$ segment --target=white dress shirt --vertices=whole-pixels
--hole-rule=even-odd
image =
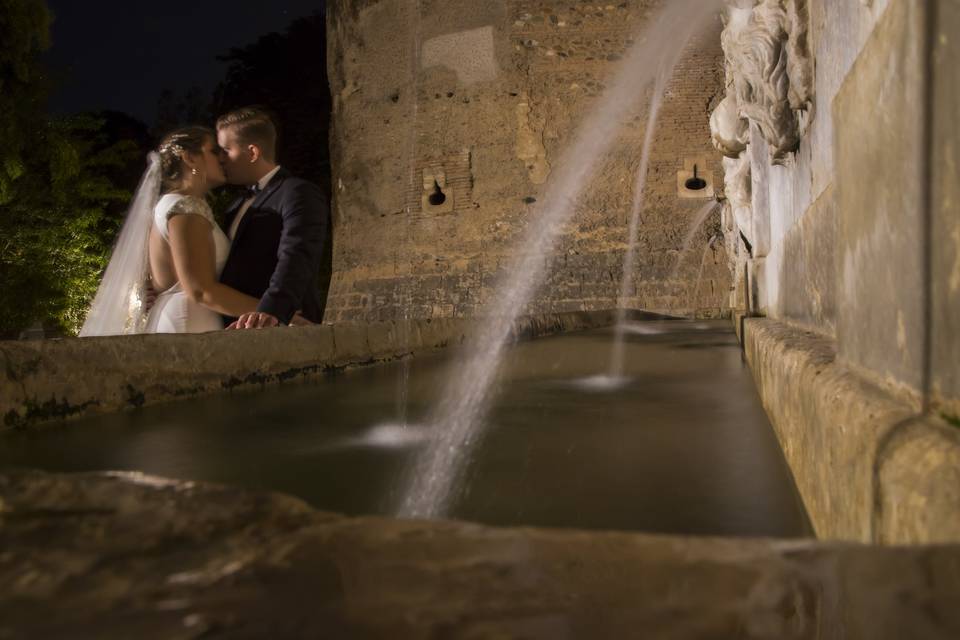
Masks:
[[[228,236],[231,241],[234,239],[238,228],[243,217],[253,202],[259,194],[255,194],[246,198],[242,204],[230,226]],[[279,165],[263,176],[257,183],[261,191],[265,188],[270,181],[279,170]]]

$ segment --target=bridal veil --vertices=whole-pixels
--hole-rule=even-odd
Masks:
[[[137,189],[95,297],[79,335],[83,337],[143,333],[146,326],[147,312],[144,297],[149,268],[148,257],[148,244],[154,209],[159,199],[161,182],[161,165],[159,153],[153,152],[148,155],[148,167]]]

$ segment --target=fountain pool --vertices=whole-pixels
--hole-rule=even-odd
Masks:
[[[626,330],[624,384],[611,388],[592,386],[591,379],[607,370],[613,329],[568,334],[517,344],[506,350],[497,396],[479,442],[471,443],[461,491],[451,501],[448,516],[496,525],[529,525],[735,536],[808,536],[811,532],[784,459],[763,411],[729,323],[669,320],[632,323]],[[432,438],[426,428],[417,426],[460,361],[454,352],[411,359],[408,426],[396,422],[395,395],[398,363],[340,372],[314,382],[245,394],[239,393],[72,422],[34,432],[6,434],[0,447],[0,467],[65,471],[125,469],[181,478],[222,482],[295,494],[319,508],[353,515],[394,513],[402,499],[404,472]]]

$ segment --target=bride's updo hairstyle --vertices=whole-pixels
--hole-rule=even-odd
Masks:
[[[202,153],[202,149],[205,142],[215,138],[216,134],[212,129],[200,126],[188,126],[173,131],[164,136],[157,149],[161,162],[161,176],[162,184],[161,191],[165,193],[177,188],[181,183],[186,172],[186,167],[183,161],[185,153],[197,155]]]

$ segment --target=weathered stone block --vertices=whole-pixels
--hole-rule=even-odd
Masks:
[[[960,431],[933,417],[903,423],[887,434],[882,447],[877,453],[877,472],[874,505],[878,512],[874,518],[879,521],[878,542],[904,544],[918,544],[960,541]]]
[[[0,409],[7,427],[98,412],[113,411],[252,385],[259,385],[322,372],[333,356],[332,329],[321,325],[310,327],[284,327],[254,331],[220,332],[196,335],[148,335],[3,343],[0,348],[6,363],[4,384],[0,390]]]
[[[397,357],[402,354],[402,346],[400,340],[400,335],[394,322],[389,321],[367,323],[367,344],[370,355],[377,359],[389,359]]]
[[[932,187],[931,270],[933,279],[931,294],[931,384],[934,404],[949,417],[960,418],[960,125],[957,120],[960,109],[960,25],[960,3],[954,0],[938,0],[935,35],[933,94],[933,126]]]
[[[333,325],[334,353],[334,363],[340,366],[365,362],[372,360],[367,335],[368,324],[364,323],[345,323]]]
[[[752,255],[756,258],[762,258],[769,253],[771,246],[770,213],[770,197],[769,174],[771,170],[769,164],[769,151],[766,143],[756,124],[750,124],[750,144],[747,151],[750,153],[752,170],[751,174],[752,214],[748,240],[751,244],[753,249]]]
[[[918,419],[916,397],[899,397],[865,379],[836,360],[836,342],[768,319],[748,318],[743,321],[743,346],[759,391],[818,537],[892,544],[960,542],[960,432],[933,418]]]
[[[459,345],[465,337],[469,322],[459,319],[439,317],[425,320],[416,320],[423,345],[427,350]]]
[[[837,255],[838,282],[837,298],[844,300],[837,313],[838,354],[844,361],[871,371],[884,378],[918,389],[922,386],[925,319],[923,300],[925,247],[922,207],[924,189],[922,127],[924,109],[922,45],[924,4],[906,0],[891,0],[833,101],[836,184],[838,199]]]
[[[769,311],[769,284],[771,276],[768,272],[768,262],[766,257],[747,260],[746,266],[748,291],[747,292],[747,308],[753,315],[766,315]],[[774,274],[774,278],[780,274]]]
[[[0,429],[22,427],[96,413],[112,412],[230,390],[269,385],[324,374],[328,369],[366,364],[462,344],[479,326],[478,321],[454,318],[394,322],[283,327],[253,331],[227,331],[188,335],[167,334],[37,341],[0,342]],[[531,338],[554,333],[608,325],[613,312],[605,311],[597,313],[579,313],[574,321],[561,314],[547,314],[542,317],[521,319],[525,337]]]
[[[786,233],[779,248],[780,254],[778,279],[779,283],[779,293],[774,313],[776,317],[792,321],[831,335],[835,333],[837,308],[836,303],[836,237],[837,215],[834,189],[832,185],[826,189],[795,226]]]
[[[334,637],[401,640],[427,638],[668,638],[675,640],[750,638],[761,640],[947,640],[960,633],[960,546],[888,548],[798,540],[725,539],[533,528],[494,528],[459,522],[346,517],[316,511],[293,497],[126,473],[102,474],[7,473],[0,478],[5,553],[0,554],[0,637],[134,637],[146,640],[202,636],[287,638]]]

